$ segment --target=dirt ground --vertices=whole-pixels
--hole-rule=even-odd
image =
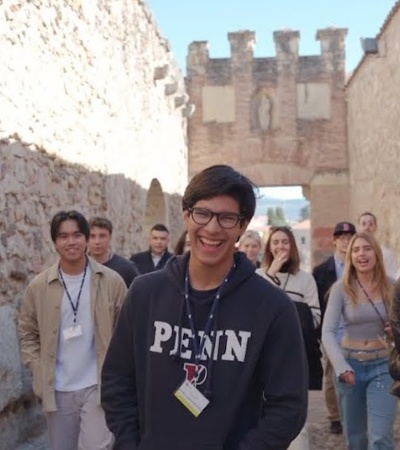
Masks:
[[[322,393],[318,391],[311,391],[309,398],[310,402],[308,424],[309,424],[310,450],[346,450],[343,435],[336,435],[329,433],[329,423],[323,398]],[[48,449],[44,435],[32,441],[31,442],[17,448],[17,450],[48,450]],[[395,449],[400,449],[400,414],[396,421],[395,431],[396,443]]]
[[[309,426],[310,446],[310,450],[346,450],[343,435],[336,435],[329,433],[329,422],[327,418],[327,414],[323,397],[321,392],[317,391],[311,391],[309,398],[310,405],[309,410],[309,416],[308,420]],[[396,442],[395,449],[400,449],[400,417],[398,413],[395,428],[395,434]]]

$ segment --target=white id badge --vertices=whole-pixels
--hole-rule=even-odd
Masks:
[[[82,335],[82,328],[80,324],[76,325],[74,325],[70,327],[63,330],[63,336],[64,340],[67,340],[78,337]]]
[[[209,403],[209,400],[192,384],[186,379],[179,388],[175,391],[174,395],[195,417],[199,416]]]

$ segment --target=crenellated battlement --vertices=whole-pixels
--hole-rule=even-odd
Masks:
[[[325,69],[331,71],[344,71],[345,67],[345,40],[348,30],[344,28],[327,28],[316,31],[316,39],[320,41],[321,45],[321,57],[325,64]]]
[[[300,34],[299,31],[287,30],[283,30],[279,31],[275,31],[273,34],[276,50],[276,57],[279,59],[293,58],[293,56],[296,61],[298,57],[298,51]]]
[[[310,65],[319,65],[321,70],[331,72],[343,71],[345,66],[345,38],[348,30],[344,28],[328,28],[317,30],[316,37],[321,43],[321,51],[320,55],[303,56],[299,55],[300,32],[296,30],[278,30],[273,33],[276,51],[275,57],[259,58],[254,58],[253,54],[256,42],[256,35],[254,31],[246,30],[231,32],[227,35],[230,45],[231,53],[230,58],[209,58],[209,52],[208,41],[202,41],[192,42],[188,47],[187,66],[188,75],[204,75],[207,71],[210,76],[214,66],[213,61],[219,60],[218,68],[221,69],[221,63],[236,69],[250,70],[249,64],[251,64],[253,73],[262,65],[261,60],[267,60],[269,65],[276,64],[277,72],[286,71],[294,73],[298,71],[299,67],[303,69]]]
[[[187,63],[187,67],[193,67],[193,68],[206,65],[209,60],[209,56],[208,41],[193,41],[188,48]]]
[[[348,169],[345,77],[345,38],[348,30],[341,28],[318,29],[315,37],[320,43],[321,52],[305,56],[299,54],[300,32],[292,29],[276,30],[272,35],[275,46],[275,55],[266,57],[255,57],[256,32],[248,30],[230,32],[227,36],[230,46],[230,56],[223,58],[211,58],[207,41],[191,43],[189,47],[186,84],[191,103],[196,104],[196,111],[188,122],[188,135],[190,139],[189,172],[192,176],[208,165],[229,163],[239,168],[259,185],[297,185],[308,186],[310,199],[323,214],[314,221],[315,241],[324,237],[326,216],[333,222],[338,217],[346,217],[348,213]],[[318,252],[326,247],[317,243]]]
[[[228,39],[230,43],[231,53],[231,59],[232,65],[237,66],[241,66],[246,65],[252,61],[253,57],[253,53],[255,45],[255,32],[247,30],[241,31],[228,33]]]
[[[274,31],[272,35],[275,46],[275,55],[266,57],[254,56],[256,41],[256,33],[250,29],[227,33],[231,54],[224,58],[210,58],[208,41],[192,42],[188,51],[186,86],[192,103],[196,105],[196,111],[187,123],[191,142],[189,166],[191,175],[197,172],[207,164],[232,160],[240,167],[247,164],[267,173],[271,183],[278,178],[285,180],[287,164],[296,168],[300,184],[307,184],[311,172],[326,169],[345,170],[347,162],[346,149],[345,53],[345,41],[347,30],[343,28],[318,29],[315,36],[321,47],[320,53],[305,56],[299,54],[300,34],[298,30],[285,29]],[[280,175],[270,169],[268,163],[281,165],[282,171]]]

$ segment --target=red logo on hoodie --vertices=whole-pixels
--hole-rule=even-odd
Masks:
[[[195,380],[196,368],[196,364],[190,363],[185,363],[184,365],[184,369],[186,373],[186,379],[190,382],[192,382],[195,386],[203,384],[207,377],[207,370],[206,366],[199,364],[196,378]]]

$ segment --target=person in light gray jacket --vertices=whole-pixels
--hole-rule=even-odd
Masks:
[[[390,327],[388,320],[388,313],[393,291],[391,283],[386,274],[381,250],[379,245],[372,235],[357,232],[350,241],[345,261],[345,266],[342,279],[333,285],[328,301],[322,329],[322,342],[335,371],[335,387],[337,392],[347,446],[349,450],[394,450],[393,428],[397,407],[397,399],[390,394],[391,378],[388,371]],[[337,340],[337,332],[341,319],[344,327],[344,336],[339,344]]]

